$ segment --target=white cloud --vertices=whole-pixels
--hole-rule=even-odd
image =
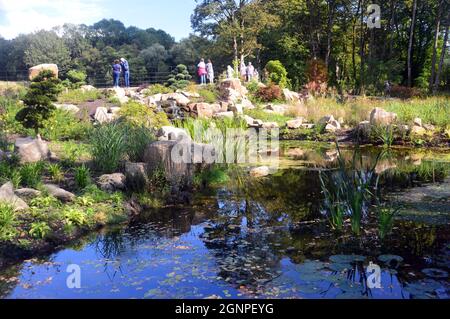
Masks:
[[[101,19],[104,14],[104,10],[102,6],[106,0],[0,0],[0,11],[2,18],[0,22],[0,35],[7,39],[11,39],[22,33],[28,33],[43,29],[47,30],[65,23],[70,23],[79,24],[84,23],[88,24]]]

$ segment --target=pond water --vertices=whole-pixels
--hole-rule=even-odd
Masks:
[[[332,145],[310,147],[305,143],[282,144],[280,169],[269,177],[240,186],[232,183],[198,194],[190,207],[149,212],[129,225],[111,228],[92,234],[46,258],[28,260],[0,272],[0,296],[4,298],[378,298],[389,299],[434,298],[448,299],[450,295],[448,276],[450,269],[450,153],[401,149],[392,151],[378,162],[377,172],[382,174],[381,184],[387,199],[405,206],[395,222],[393,233],[381,242],[370,228],[359,239],[349,235],[335,235],[320,213],[321,191],[317,168],[332,167],[337,155]],[[67,267],[74,264],[81,268],[81,289],[69,289],[67,285]],[[364,149],[364,161],[373,162],[379,150]],[[375,288],[372,273],[379,265],[381,273],[381,286]],[[343,156],[351,156],[351,150],[343,151]]]

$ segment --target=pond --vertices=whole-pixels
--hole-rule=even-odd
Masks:
[[[337,154],[332,145],[310,145],[298,142],[286,142],[281,146],[281,164],[278,170],[268,177],[241,186],[230,183],[197,195],[190,207],[164,209],[147,213],[128,225],[106,229],[89,235],[78,242],[44,258],[23,261],[0,272],[0,296],[4,298],[344,298],[406,299],[413,298],[431,298],[448,299],[450,295],[448,276],[450,269],[450,151],[397,149],[380,159],[375,170],[382,175],[380,182],[387,199],[401,204],[404,208],[395,221],[393,233],[381,241],[368,228],[361,237],[338,235],[330,229],[327,221],[321,214],[321,192],[318,169],[333,167]],[[81,288],[68,289],[68,265],[78,265],[80,269]],[[381,150],[369,148],[362,150],[364,161],[373,162]],[[381,279],[380,286],[370,284],[378,268]],[[343,156],[351,156],[352,150],[343,150]]]

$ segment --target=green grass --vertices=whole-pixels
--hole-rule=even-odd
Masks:
[[[245,110],[244,113],[252,118],[261,120],[264,122],[275,122],[281,127],[285,126],[287,121],[291,120],[294,118],[292,117],[274,113],[270,113],[266,112],[262,109],[258,108],[251,110]]]
[[[44,139],[52,141],[63,140],[83,140],[87,138],[89,131],[92,127],[92,123],[88,120],[81,120],[76,116],[69,112],[58,109],[56,109],[53,113],[52,117],[44,122],[44,128],[40,132],[40,133]]]
[[[102,94],[101,92],[97,90],[87,91],[83,91],[79,89],[75,89],[77,90],[69,90],[60,94],[58,98],[58,102],[60,103],[81,104],[87,102],[91,102],[102,98]]]

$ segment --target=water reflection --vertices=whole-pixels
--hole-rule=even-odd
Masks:
[[[117,227],[89,236],[77,250],[68,248],[42,261],[32,260],[0,272],[0,296],[16,298],[203,298],[214,296],[230,298],[449,298],[448,273],[450,269],[450,257],[448,211],[440,210],[443,218],[411,219],[413,209],[395,222],[393,234],[381,242],[369,233],[359,238],[337,235],[330,231],[327,222],[320,218],[320,188],[317,168],[335,168],[331,149],[301,150],[296,146],[288,146],[283,149],[286,161],[278,173],[257,181],[232,179],[233,185],[222,187],[210,195],[199,194],[192,207],[164,209],[147,213],[126,227]],[[421,210],[422,216],[435,216],[433,210],[437,208],[448,208],[448,198],[442,198],[448,190],[448,165],[425,154],[420,160],[405,151],[391,153],[379,167],[379,171],[383,172],[382,185],[398,200],[403,194],[408,198],[416,198],[418,191],[434,204],[442,205]],[[81,264],[83,272],[83,289],[76,291],[68,290],[65,285],[65,267],[71,263]],[[382,289],[370,289],[367,284],[367,268],[371,262],[381,265]],[[365,158],[369,163],[376,152],[366,151]]]

